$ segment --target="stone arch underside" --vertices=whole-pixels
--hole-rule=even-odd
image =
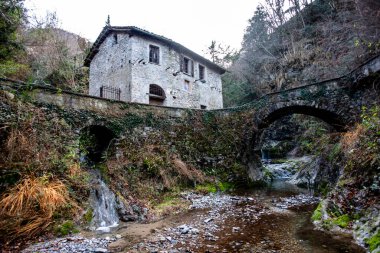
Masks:
[[[263,114],[262,120],[257,120],[257,130],[253,139],[253,149],[254,153],[261,155],[261,151],[263,140],[262,141],[264,130],[267,128],[273,123],[283,117],[294,114],[301,114],[316,117],[330,125],[334,129],[339,132],[345,131],[347,125],[343,117],[335,112],[326,109],[305,105],[286,105],[286,106],[272,110],[269,113]]]
[[[81,132],[80,141],[80,145],[84,150],[86,158],[85,158],[87,162],[94,163],[100,163],[103,159],[103,155],[108,149],[112,141],[116,136],[116,135],[112,130],[105,126],[101,125],[90,125],[83,128],[80,132]]]
[[[274,110],[269,113],[261,120],[259,120],[257,125],[259,130],[267,128],[270,124],[279,119],[285,116],[293,114],[302,114],[306,115],[313,116],[322,120],[327,123],[333,127],[338,131],[345,131],[347,125],[344,119],[338,114],[334,112],[325,109],[302,105],[293,105],[284,107]]]

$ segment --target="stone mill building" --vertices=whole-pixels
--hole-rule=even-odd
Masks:
[[[187,108],[216,109],[223,108],[221,75],[226,70],[178,43],[164,37],[133,26],[105,26],[95,42],[85,60],[85,66],[90,67],[90,80],[89,95],[131,102]]]

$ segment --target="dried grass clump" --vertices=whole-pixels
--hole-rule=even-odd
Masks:
[[[45,177],[34,178],[30,177],[24,179],[0,199],[0,222],[1,230],[7,229],[6,234],[15,236],[16,238],[21,236],[26,237],[34,236],[40,233],[48,227],[52,221],[53,214],[60,209],[71,203],[66,186],[59,180],[50,181]]]
[[[344,150],[349,153],[353,151],[360,143],[360,137],[364,134],[365,130],[363,126],[364,125],[358,124],[353,130],[345,133],[341,141],[341,144]]]
[[[202,171],[196,169],[192,167],[187,165],[181,160],[177,158],[174,158],[173,161],[174,166],[177,171],[180,175],[184,176],[188,179],[192,181],[196,181],[202,183],[205,181],[205,176]]]
[[[24,161],[29,160],[33,156],[33,152],[36,148],[37,141],[36,140],[36,136],[33,132],[33,128],[29,127],[21,129],[16,128],[11,130],[5,145],[7,152],[8,150],[7,159],[9,161]]]

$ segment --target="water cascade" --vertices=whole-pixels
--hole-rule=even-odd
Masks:
[[[117,213],[116,206],[115,196],[113,192],[112,192],[101,178],[99,173],[93,173],[94,176],[93,181],[93,187],[90,194],[90,201],[93,211],[92,229],[104,232],[109,232],[112,227],[118,226],[119,218]]]
[[[105,232],[109,232],[110,228],[118,226],[119,219],[116,208],[117,205],[115,200],[115,196],[102,179],[100,171],[95,168],[105,160],[104,155],[106,155],[111,145],[115,135],[111,130],[103,126],[97,125],[91,125],[81,130],[81,136],[80,140],[82,149],[82,154],[81,161],[84,167],[88,168],[92,176],[92,187],[90,195],[90,202],[93,212],[91,229]]]

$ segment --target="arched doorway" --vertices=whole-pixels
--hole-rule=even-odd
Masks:
[[[166,96],[164,90],[158,85],[154,84],[150,84],[149,91],[149,104],[154,105],[163,105],[166,98]]]

